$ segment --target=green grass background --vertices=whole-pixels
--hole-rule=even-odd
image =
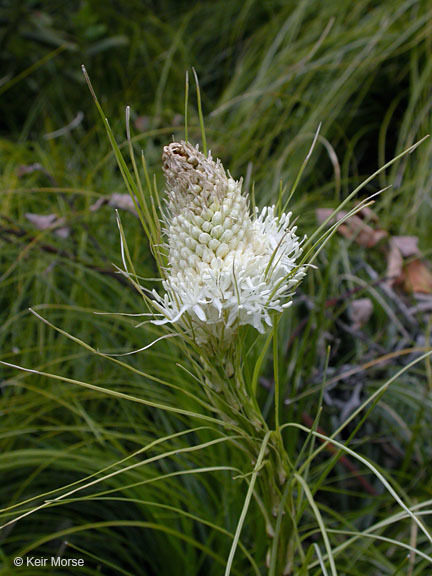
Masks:
[[[130,104],[136,151],[144,150],[150,170],[163,191],[160,157],[163,145],[184,135],[185,72],[194,66],[199,76],[208,145],[236,179],[247,174],[258,205],[276,202],[281,181],[291,187],[321,122],[321,135],[291,204],[301,234],[311,234],[316,227],[315,208],[335,207],[365,178],[432,130],[432,8],[429,1],[259,1],[179,2],[172,1],[80,2],[9,0],[0,6],[0,360],[132,396],[134,402],[70,382],[0,367],[0,504],[3,524],[65,491],[45,494],[89,476],[101,480],[64,500],[28,515],[0,532],[0,574],[47,574],[47,568],[13,568],[12,559],[19,554],[80,556],[87,560],[81,574],[212,575],[222,574],[248,485],[230,467],[247,474],[252,466],[232,442],[206,444],[224,436],[212,425],[145,404],[150,402],[197,412],[196,383],[187,371],[189,363],[170,339],[124,361],[133,371],[92,353],[40,321],[27,310],[31,306],[52,323],[102,352],[124,352],[142,347],[163,333],[158,327],[137,326],[134,318],[98,315],[93,311],[142,313],[142,300],[113,267],[121,265],[119,237],[113,207],[89,208],[100,198],[126,192],[103,126],[82,75],[81,64],[85,65],[118,141],[126,153],[124,110]],[[319,423],[329,435],[345,420],[343,408],[357,390],[362,401],[430,346],[431,315],[403,313],[417,302],[405,293],[391,299],[379,281],[386,276],[387,241],[367,250],[339,236],[332,237],[280,325],[280,374],[283,397],[291,400],[283,411],[283,421],[303,422],[317,413],[328,345],[330,349],[328,381],[353,368],[357,373],[328,387]],[[312,462],[307,477],[335,549],[349,538],[331,529],[364,533],[336,556],[339,575],[432,574],[431,562],[396,545],[401,541],[431,555],[432,547],[409,520],[391,521],[401,510],[378,480],[357,463],[376,495],[367,494],[353,473],[325,450]],[[431,367],[427,359],[399,376],[350,441],[351,448],[371,460],[411,506],[432,500]],[[403,158],[367,185],[359,198],[392,184],[373,206],[380,226],[391,235],[417,235],[424,260],[430,259],[432,242],[432,146],[429,139],[412,154]],[[255,568],[242,549],[236,555],[232,574],[265,573],[266,535],[258,506],[252,503],[241,540],[256,562]],[[151,279],[156,272],[143,231],[132,213],[120,212],[137,274]],[[314,515],[306,509],[298,517],[298,535],[305,553],[295,574],[322,574],[313,544],[323,545]],[[370,320],[356,334],[348,331],[350,299],[369,296],[374,306]],[[36,230],[24,214],[57,214],[71,230],[68,238],[61,239],[50,230]],[[261,377],[260,402],[271,412],[272,361],[270,353]],[[189,111],[189,140],[201,142],[198,115],[192,82]],[[295,461],[306,437],[293,429],[286,437],[287,451]],[[82,111],[80,125],[53,138],[52,133],[68,125]],[[361,419],[357,417],[337,439],[345,442]],[[132,455],[154,441],[187,431],[149,448],[144,454]],[[376,528],[371,539],[364,531],[384,520],[389,525]],[[395,353],[390,361],[373,363],[388,353]],[[66,574],[68,569],[51,569],[52,574]],[[224,467],[199,473],[196,468]]]

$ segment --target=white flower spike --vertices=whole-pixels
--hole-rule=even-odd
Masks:
[[[204,344],[215,339],[229,344],[241,325],[251,325],[263,334],[266,326],[272,326],[270,311],[281,311],[292,303],[293,289],[305,274],[305,267],[299,267],[295,262],[302,251],[295,227],[289,228],[290,213],[276,216],[274,207],[267,207],[251,216],[246,195],[241,194],[242,181],[236,181],[226,174],[221,162],[203,154],[189,143],[183,141],[163,147],[163,169],[166,177],[167,213],[165,220],[168,251],[168,268],[163,284],[166,293],[161,297],[154,291],[155,305],[166,318],[153,321],[158,324],[179,322],[184,327],[192,330],[197,344]]]

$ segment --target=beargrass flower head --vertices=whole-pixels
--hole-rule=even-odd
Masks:
[[[163,285],[165,292],[163,298],[155,293],[156,305],[165,318],[155,323],[178,323],[191,330],[197,343],[204,344],[215,339],[229,344],[241,325],[251,325],[262,333],[272,324],[271,312],[280,312],[291,305],[294,288],[305,274],[305,268],[295,264],[302,250],[294,227],[290,227],[291,213],[277,215],[274,205],[251,214],[247,197],[242,192],[242,181],[235,181],[225,170],[220,160],[214,161],[210,153],[207,157],[189,143],[184,141],[163,147],[163,168],[166,180],[167,208],[165,218],[168,264]]]

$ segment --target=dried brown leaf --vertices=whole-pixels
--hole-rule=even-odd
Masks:
[[[347,238],[356,242],[361,246],[366,248],[370,248],[374,246],[389,234],[385,231],[380,229],[376,230],[367,224],[360,216],[356,214],[340,225],[338,230],[340,234]],[[327,220],[332,215],[332,209],[316,209],[315,213],[318,223],[321,224]],[[341,211],[334,216],[329,223],[330,225],[342,219],[348,213]],[[370,218],[367,212],[364,209],[358,213],[363,214],[369,218]]]
[[[403,270],[403,258],[400,250],[397,243],[394,242],[394,238],[391,238],[389,244],[390,248],[387,257],[387,269],[386,273],[387,283],[390,286],[392,286],[401,278]]]
[[[25,216],[30,223],[35,227],[40,230],[44,230],[52,227],[56,224],[57,220],[57,215],[53,214],[44,215],[31,213],[26,213]]]
[[[331,215],[333,213],[332,209],[323,208],[319,208],[315,210],[315,212],[316,218],[319,225],[323,224]],[[337,213],[336,218],[333,218],[330,222],[330,224],[334,223],[337,220],[341,219],[347,213],[342,211]]]
[[[132,197],[128,194],[113,193],[110,198],[108,202],[109,205],[117,209],[126,210],[132,213],[137,216],[137,214]]]
[[[418,237],[414,236],[393,236],[392,240],[399,250],[401,254],[404,258],[408,258],[419,254],[418,241]]]
[[[139,115],[141,116],[137,116],[134,122],[135,129],[140,132],[144,132],[148,130],[149,129],[151,124],[150,118],[151,117],[143,115]]]
[[[39,230],[53,229],[54,234],[62,238],[67,238],[70,234],[70,228],[65,225],[65,221],[66,222],[64,218],[58,218],[57,215],[53,214],[44,215],[31,213],[26,213],[25,216],[28,221],[36,228]]]
[[[349,313],[352,324],[352,327],[354,330],[358,330],[368,322],[373,312],[373,305],[372,301],[368,298],[360,298],[351,302],[349,308]]]
[[[90,211],[97,211],[106,204],[117,209],[126,210],[130,212],[136,216],[138,215],[135,208],[133,201],[130,195],[128,194],[113,193],[110,197],[100,197],[94,204],[90,206]]]
[[[416,259],[405,264],[403,275],[404,273],[404,287],[408,292],[432,294],[432,274],[424,262],[418,259]]]

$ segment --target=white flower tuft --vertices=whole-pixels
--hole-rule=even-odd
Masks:
[[[167,274],[163,284],[166,293],[161,297],[154,291],[155,305],[166,318],[153,321],[158,324],[181,322],[182,326],[192,329],[197,343],[203,344],[214,338],[229,342],[236,333],[239,326],[249,324],[262,333],[271,323],[270,311],[281,311],[292,303],[293,290],[305,273],[305,268],[295,265],[301,250],[295,227],[289,228],[291,213],[277,217],[274,206],[265,208],[251,217],[247,199],[241,192],[242,181],[236,181],[226,174],[220,160],[214,161],[210,154],[206,157],[188,142],[166,145],[163,154],[163,166],[167,184],[167,202],[166,231],[169,254]]]

